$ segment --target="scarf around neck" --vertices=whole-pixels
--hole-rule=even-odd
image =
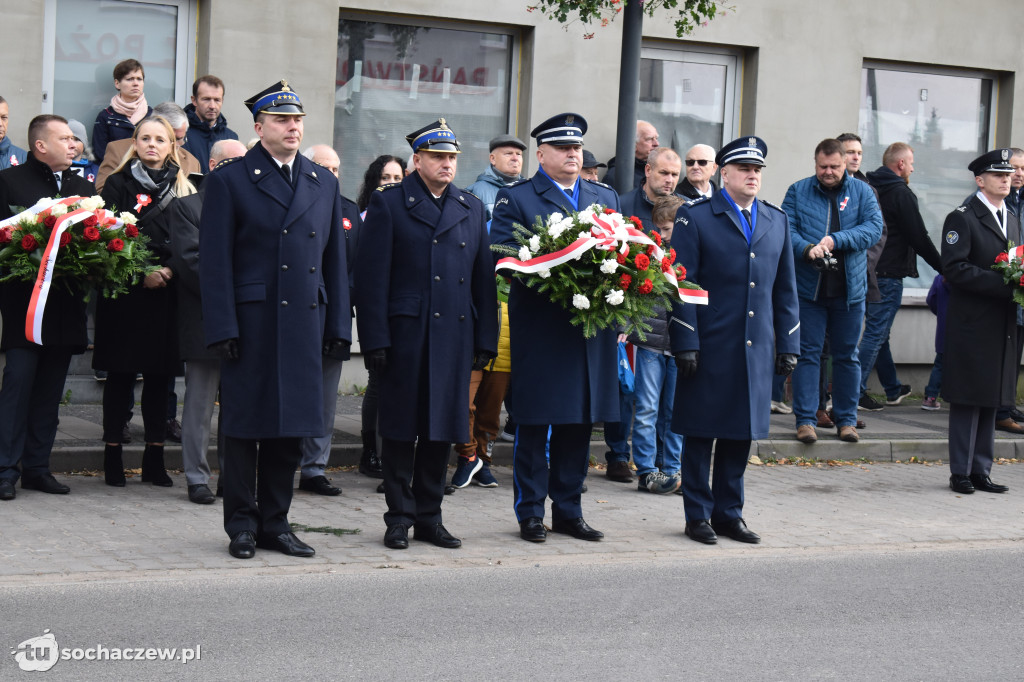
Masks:
[[[136,101],[129,103],[122,99],[119,93],[112,97],[111,102],[111,107],[114,111],[127,117],[133,125],[137,125],[148,113],[149,109],[145,96],[141,95]]]

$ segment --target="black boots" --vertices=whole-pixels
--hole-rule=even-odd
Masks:
[[[106,444],[104,452],[104,473],[105,483],[110,486],[123,487],[126,485],[126,477],[124,471],[122,456],[122,444],[112,445]]]
[[[143,456],[141,480],[144,482],[150,482],[154,485],[164,487],[171,487],[174,483],[167,473],[164,463],[164,449],[163,445],[146,444]]]
[[[363,449],[359,465],[359,472],[369,477],[382,479],[383,475],[381,461],[376,449],[376,431],[361,431],[363,445]]]

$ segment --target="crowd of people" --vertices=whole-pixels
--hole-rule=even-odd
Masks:
[[[339,156],[329,144],[304,145],[302,98],[283,80],[245,100],[257,137],[245,146],[221,114],[226,85],[214,75],[196,80],[189,105],[146,103],[144,66],[131,58],[116,64],[110,105],[97,114],[90,139],[82,122],[40,115],[28,124],[28,151],[8,140],[9,103],[0,102],[0,220],[46,197],[99,194],[109,206],[134,213],[152,252],[151,266],[126,295],[96,300],[94,338],[87,336],[87,283],[71,282],[53,289],[43,317],[45,345],[32,344],[22,333],[32,284],[7,280],[0,287],[5,364],[0,398],[0,500],[15,500],[17,485],[50,493],[70,492],[48,469],[63,385],[72,356],[93,347],[93,368],[103,376],[104,482],[126,486],[122,449],[140,375],[145,442],[141,481],[172,487],[164,462],[164,441],[180,438],[189,501],[199,504],[222,502],[231,555],[245,559],[262,547],[301,557],[315,554],[287,524],[295,471],[302,491],[329,496],[343,492],[326,475],[341,371],[357,325],[368,381],[362,407],[362,474],[379,479],[386,501],[384,545],[405,550],[410,537],[453,549],[462,543],[442,525],[443,496],[466,486],[499,487],[490,469],[493,445],[500,437],[514,440],[513,507],[523,540],[543,543],[550,531],[592,541],[604,536],[583,519],[582,502],[594,424],[604,423],[608,478],[651,493],[683,495],[686,535],[701,543],[761,541],[743,520],[743,477],[752,441],[768,436],[769,413],[794,414],[796,439],[812,446],[820,428],[835,428],[841,442],[859,441],[860,413],[885,407],[867,392],[869,374],[876,369],[889,406],[911,393],[896,372],[888,341],[907,277],[917,277],[918,255],[938,272],[928,299],[938,318],[935,361],[922,409],[950,408],[950,487],[958,493],[1007,491],[989,478],[995,429],[1024,433],[1014,401],[1024,322],[1009,285],[989,267],[1010,242],[1019,243],[1024,149],[993,149],[970,164],[978,189],[947,217],[940,250],[929,238],[912,188],[913,148],[900,141],[887,147],[878,170],[861,173],[862,140],[851,132],[824,140],[813,150],[814,174],[791,184],[780,207],[758,198],[769,147],[758,136],[744,136],[719,148],[699,142],[685,151],[662,147],[654,125],[638,120],[632,181],[623,181],[627,161],[601,163],[582,147],[588,122],[577,113],[557,114],[535,126],[537,172],[522,176],[527,143],[511,134],[496,135],[476,181],[464,190],[453,185],[462,147],[443,117],[407,135],[412,157],[382,154],[367,167],[355,202],[339,193]],[[515,228],[596,204],[636,217],[674,248],[677,263],[709,292],[714,305],[657,307],[646,336],[607,328],[586,339],[565,310],[518,279],[495,278],[492,245],[516,245]],[[207,458],[215,404],[220,401],[217,492]],[[186,386],[179,428],[173,380],[183,374]],[[620,381],[619,354],[629,357],[633,381]],[[792,408],[784,399],[791,374]],[[452,447],[456,469],[446,479]]]

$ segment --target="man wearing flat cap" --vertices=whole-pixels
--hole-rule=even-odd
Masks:
[[[204,180],[205,197],[200,225],[200,279],[205,339],[221,356],[221,432],[225,435],[223,480],[225,529],[231,540],[228,551],[237,558],[252,558],[257,547],[302,557],[313,556],[314,550],[292,534],[288,520],[295,472],[301,456],[300,439],[324,434],[322,356],[344,357],[352,337],[342,204],[337,178],[298,153],[303,138],[303,108],[298,94],[283,80],[247,100],[260,141],[243,156],[220,163]]]
[[[599,168],[607,168],[607,164],[599,162],[593,154],[587,150],[583,150],[582,157],[581,171],[580,175],[583,179],[590,180],[595,182],[599,181]]]
[[[1000,405],[1014,405],[1017,368],[1016,343],[1016,306],[1012,299],[1013,285],[1004,283],[1002,275],[991,268],[999,254],[1008,250],[1008,242],[1018,246],[1022,240],[1019,220],[1007,207],[1005,200],[1010,191],[1013,168],[1009,162],[1012,152],[1008,149],[996,149],[978,157],[967,168],[974,173],[978,191],[969,201],[953,210],[944,221],[941,249],[942,273],[950,289],[947,317],[941,396],[949,403],[949,440],[950,488],[958,494],[970,494],[977,490],[993,493],[1005,493],[1009,488],[992,482],[990,475],[994,454],[995,414]]]
[[[479,198],[485,205],[487,219],[490,221],[497,193],[501,189],[522,180],[523,154],[527,146],[515,136],[508,134],[502,134],[490,140],[489,167],[478,176],[476,181],[465,189]]]
[[[546,496],[551,498],[552,530],[586,540],[600,540],[604,535],[584,522],[581,505],[581,491],[588,468],[590,436],[594,422],[614,422],[619,419],[616,340],[614,329],[600,330],[594,338],[584,338],[581,328],[570,324],[571,314],[548,298],[513,279],[509,296],[510,342],[512,372],[506,406],[516,424],[514,470],[514,505],[522,539],[541,543],[548,537],[543,522]],[[530,134],[536,139],[539,168],[534,177],[498,192],[491,225],[491,241],[496,244],[515,245],[514,226],[518,224],[532,230],[538,217],[544,221],[555,211],[565,216],[596,203],[618,211],[619,199],[609,187],[579,179],[586,122],[579,114],[568,113],[555,116],[538,125]],[[550,427],[550,465],[544,456]]]
[[[391,549],[407,549],[409,526],[414,528],[414,538],[445,548],[458,548],[462,543],[443,526],[441,508],[451,444],[468,442],[469,385],[471,371],[482,369],[497,353],[497,300],[483,204],[477,198],[453,185],[460,148],[455,134],[442,118],[406,137],[413,150],[414,171],[400,183],[384,186],[373,192],[367,210],[355,268],[356,317],[366,365],[378,375],[381,451],[386,503],[384,544]]]
[[[794,260],[786,214],[777,207],[757,198],[768,147],[759,137],[743,137],[721,148],[714,162],[721,166],[721,190],[678,209],[671,239],[677,262],[685,267],[687,279],[700,283],[709,293],[709,306],[674,304],[669,324],[672,350],[678,371],[671,430],[686,437],[681,473],[687,536],[700,543],[715,544],[720,534],[740,542],[757,543],[761,538],[747,527],[742,516],[744,500],[743,477],[752,440],[768,437],[772,374],[789,374],[795,365],[800,342],[799,308],[794,275]],[[714,470],[711,474],[712,448],[714,452]]]

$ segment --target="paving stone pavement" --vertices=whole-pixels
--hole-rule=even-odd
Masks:
[[[635,485],[610,482],[600,469],[592,469],[582,503],[586,520],[607,535],[603,542],[591,543],[552,533],[544,545],[521,541],[512,510],[511,468],[494,466],[500,488],[486,489],[470,486],[444,498],[445,525],[465,542],[460,550],[445,550],[414,540],[407,551],[389,550],[382,545],[384,498],[375,492],[378,481],[351,471],[332,471],[329,476],[345,490],[341,497],[324,497],[296,491],[290,521],[307,526],[359,530],[356,534],[336,535],[317,532],[298,532],[318,553],[305,561],[260,549],[253,560],[236,560],[228,555],[220,502],[205,507],[187,502],[184,476],[174,475],[174,488],[158,488],[131,478],[125,488],[107,487],[100,476],[57,475],[73,492],[63,497],[18,488],[17,500],[0,503],[0,585],[67,581],[154,579],[197,572],[230,574],[239,570],[271,573],[368,571],[385,568],[406,569],[453,568],[484,565],[569,564],[640,560],[694,560],[805,552],[926,550],[951,546],[1001,546],[1020,541],[1024,533],[1024,465],[1008,461],[994,466],[992,480],[1011,486],[1010,494],[955,495],[947,487],[948,469],[944,465],[883,463],[753,466],[747,470],[745,519],[765,540],[757,547],[723,539],[714,547],[697,544],[683,535],[682,497],[637,492]]]

